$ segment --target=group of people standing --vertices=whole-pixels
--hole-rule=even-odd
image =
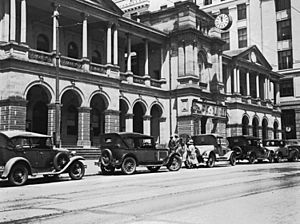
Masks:
[[[196,148],[195,148],[193,140],[188,136],[184,139],[176,134],[174,136],[170,136],[170,139],[168,145],[170,152],[175,152],[179,153],[182,157],[184,163],[186,160],[190,160],[188,161],[195,165],[198,163],[196,153]]]

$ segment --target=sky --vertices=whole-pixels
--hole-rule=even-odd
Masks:
[[[159,10],[160,8],[160,6],[164,5],[173,6],[174,4],[173,2],[179,1],[177,0],[150,0],[150,9],[149,7],[150,11],[152,11]]]

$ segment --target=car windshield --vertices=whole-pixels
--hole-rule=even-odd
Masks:
[[[52,144],[51,138],[32,138],[31,140],[32,148],[47,149],[51,148]]]
[[[218,142],[219,145],[228,147],[229,144],[227,139],[225,138],[217,138]]]
[[[284,142],[282,141],[266,141],[264,145],[267,146],[284,146]]]

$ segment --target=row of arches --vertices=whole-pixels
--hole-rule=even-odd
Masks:
[[[158,104],[153,104],[150,108],[149,116],[146,116],[147,110],[147,105],[141,101],[137,101],[132,105],[132,111],[127,100],[123,98],[119,100],[118,130],[123,132],[128,130],[141,133],[145,133],[145,120],[149,120],[150,124],[150,134],[153,136],[159,141],[160,137],[160,123],[163,112],[162,106]],[[50,92],[44,85],[33,85],[28,91],[26,95],[27,104],[26,111],[26,130],[46,134],[51,134],[48,129],[51,125],[49,106],[52,101]],[[79,113],[81,113],[82,101],[80,94],[76,90],[70,89],[64,92],[61,97],[61,117],[60,121],[62,145],[76,145],[80,127],[79,120]],[[89,131],[90,141],[92,145],[98,145],[98,136],[103,133],[110,131],[108,127],[108,122],[106,122],[106,112],[109,107],[109,100],[101,94],[94,94],[91,99],[88,108],[82,110],[89,115],[89,123],[90,129]]]
[[[257,116],[253,117],[251,124],[250,126],[250,122],[249,117],[246,115],[244,115],[242,119],[242,133],[243,135],[247,135],[251,134],[256,137],[260,137],[259,132],[259,120]],[[261,136],[262,140],[265,140],[269,138],[268,126],[268,122],[267,118],[263,118],[262,121],[261,126],[262,130],[262,134]],[[279,130],[279,126],[278,121],[275,120],[273,124],[273,138],[276,139],[278,138]],[[251,131],[252,133],[249,132]]]

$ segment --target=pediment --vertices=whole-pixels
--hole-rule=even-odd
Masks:
[[[98,6],[114,13],[119,15],[123,15],[125,13],[111,0],[84,0],[87,2],[91,2],[96,5],[98,5]]]
[[[272,67],[264,56],[258,48],[254,45],[252,46],[247,48],[243,51],[242,51],[238,54],[235,56],[234,56],[236,60],[240,60],[239,59],[248,61],[248,62],[261,65],[262,66],[271,70],[272,70]]]

